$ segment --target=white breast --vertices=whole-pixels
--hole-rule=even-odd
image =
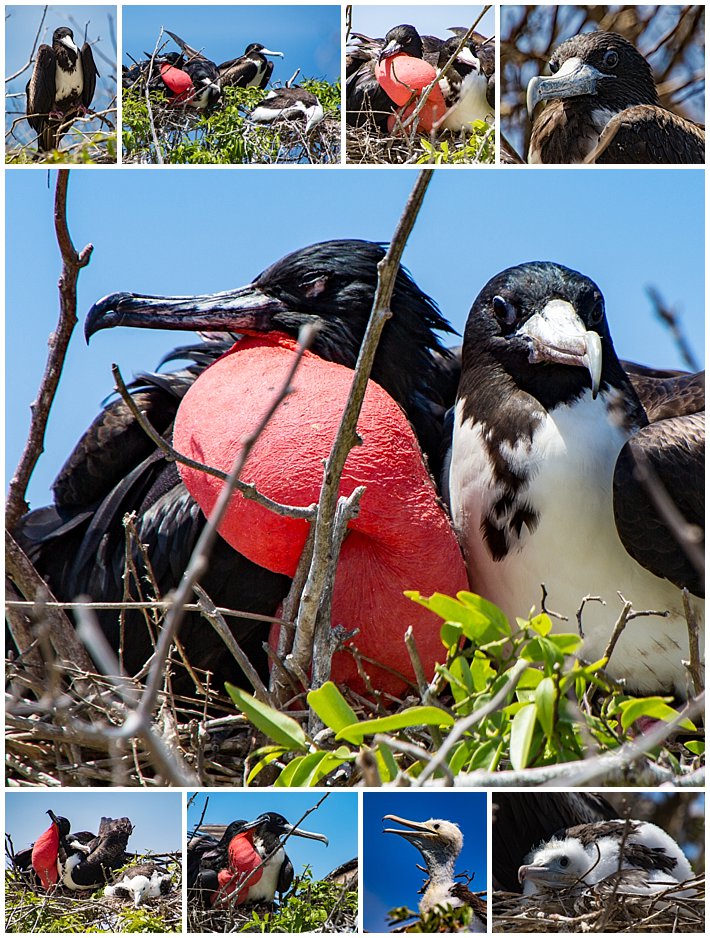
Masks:
[[[78,56],[73,70],[69,72],[64,71],[57,66],[55,70],[55,94],[57,102],[60,102],[71,97],[73,95],[81,96],[83,85],[83,70],[81,56]]]
[[[277,888],[278,878],[281,867],[285,858],[285,850],[281,847],[272,857],[263,869],[262,876],[258,883],[249,888],[248,898],[250,902],[267,901],[272,901]]]

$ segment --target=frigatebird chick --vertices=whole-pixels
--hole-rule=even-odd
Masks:
[[[132,899],[136,909],[151,899],[165,897],[171,889],[172,875],[155,863],[147,863],[133,866],[124,871],[115,878],[113,884],[105,886],[104,896],[122,899]]]
[[[215,63],[205,57],[202,53],[188,45],[180,37],[168,30],[164,30],[180,48],[185,58],[183,69],[192,82],[192,89],[181,98],[181,102],[195,109],[209,112],[219,105],[222,96],[219,70]]]
[[[429,879],[419,906],[420,915],[426,915],[438,908],[459,908],[465,906],[471,907],[473,911],[470,931],[483,934],[487,929],[487,902],[470,892],[466,886],[456,881],[454,873],[456,861],[463,847],[463,835],[458,825],[447,820],[433,819],[423,822],[412,821],[393,815],[387,815],[382,819],[396,822],[407,829],[387,828],[382,832],[401,836],[419,850],[425,862]]]
[[[294,836],[320,841],[328,846],[328,839],[322,834],[308,831],[290,824],[284,816],[274,812],[265,812],[252,822],[236,821],[227,826],[219,840],[209,836],[190,841],[187,848],[188,870],[188,889],[198,892],[203,903],[214,906],[263,902],[273,902],[277,891],[281,896],[290,888],[294,875],[293,866],[283,847],[283,838]]]
[[[651,164],[703,163],[705,159],[704,128],[661,107],[651,68],[642,54],[623,36],[601,30],[575,36],[560,45],[550,60],[551,76],[532,77],[527,87],[527,107],[531,120],[538,102],[550,102],[533,122],[527,162],[552,164],[589,162],[614,164],[635,163]]]
[[[250,113],[250,117],[255,123],[270,124],[281,121],[305,120],[305,134],[309,133],[324,119],[325,111],[317,96],[298,85],[270,91],[265,98],[257,104]]]
[[[73,31],[68,27],[58,27],[53,34],[52,45],[42,44],[38,47],[34,70],[26,88],[28,122],[37,135],[38,153],[55,150],[74,118],[85,115],[93,99],[98,73],[90,46],[86,41],[80,50],[74,42]]]
[[[125,817],[117,819],[102,817],[96,837],[87,843],[81,843],[66,836],[62,840],[60,847],[60,872],[62,885],[72,890],[91,889],[106,883],[112,871],[124,865],[127,859],[126,848],[128,840],[133,830],[133,826],[129,818]]]
[[[682,516],[701,531],[704,526],[704,376],[668,377],[644,405],[616,354],[607,321],[603,295],[595,283],[581,274],[553,262],[533,262],[510,268],[492,278],[475,300],[466,324],[449,476],[452,517],[464,550],[471,589],[498,605],[512,621],[540,605],[544,583],[550,608],[568,619],[553,619],[553,628],[569,628],[585,595],[600,596],[605,603],[587,604],[583,612],[584,656],[593,661],[604,657],[616,616],[612,609],[620,593],[636,610],[653,611],[624,630],[606,666],[606,673],[635,693],[687,695],[688,632],[682,590],[687,587],[703,640],[704,588],[702,574],[634,473],[637,459],[644,459],[674,500]]]
[[[272,51],[258,43],[252,43],[247,46],[243,55],[218,65],[220,80],[222,88],[229,87],[244,88],[251,87],[265,89],[272,75],[274,64],[265,57],[272,56],[284,57],[282,52]]]
[[[656,893],[691,880],[694,875],[689,863],[680,847],[666,832],[650,822],[615,819],[580,825],[560,831],[550,840],[530,853],[517,873],[525,896],[535,895],[547,891],[593,886],[611,878],[608,885],[614,885],[618,892],[643,895]],[[674,891],[673,896],[692,896],[694,889]]]

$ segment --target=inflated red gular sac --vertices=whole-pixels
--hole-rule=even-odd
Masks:
[[[412,26],[397,26],[388,32],[385,38],[385,45],[379,55],[375,70],[376,79],[389,98],[400,107],[407,105],[402,115],[403,120],[410,116],[417,106],[423,91],[435,81],[438,69],[423,59],[421,40]],[[437,84],[432,89],[418,116],[419,126],[425,133],[430,133],[438,121],[442,119],[447,109],[441,89]],[[391,133],[397,125],[397,119],[393,114],[388,120],[388,129]]]
[[[310,505],[318,499],[325,457],[329,454],[351,384],[353,367],[374,294],[382,248],[367,242],[346,241],[317,244],[281,259],[245,288],[205,297],[162,298],[117,294],[98,302],[87,319],[86,335],[114,325],[241,332],[243,336],[224,357],[200,374],[180,404],[174,428],[175,448],[196,459],[229,471],[245,436],[257,426],[294,360],[296,334],[303,323],[317,321],[323,327],[296,374],[294,393],[287,397],[256,444],[242,475],[267,496],[291,505]],[[348,457],[339,492],[347,495],[360,485],[366,486],[358,517],[350,521],[335,580],[332,623],[359,632],[354,642],[361,653],[379,664],[366,664],[375,686],[392,693],[402,693],[413,675],[402,637],[410,624],[428,677],[443,654],[437,617],[404,597],[404,590],[455,593],[468,585],[459,547],[422,455],[419,440],[435,455],[441,437],[446,395],[434,386],[449,381],[447,355],[430,328],[448,329],[435,307],[401,271],[392,304],[395,314],[385,329],[357,428],[363,442]],[[236,494],[220,529],[221,536],[240,553],[265,568],[292,576],[296,568],[308,530],[305,522],[281,517]],[[210,511],[222,484],[213,477],[181,466],[179,470],[189,491],[205,513]],[[362,692],[365,686],[349,653],[339,653],[333,660],[332,679]]]
[[[64,817],[57,817],[49,812],[51,817],[50,827],[38,837],[32,848],[31,861],[32,867],[37,875],[43,888],[48,890],[58,883],[59,875],[58,859],[59,855],[60,833],[66,835],[69,831],[69,823]]]

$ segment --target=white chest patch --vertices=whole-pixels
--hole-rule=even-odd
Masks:
[[[607,417],[603,393],[593,402],[590,390],[570,407],[563,406],[544,416],[531,438],[497,448],[507,465],[525,480],[510,497],[496,475],[489,449],[490,433],[482,424],[462,420],[462,402],[457,403],[449,480],[452,518],[465,554],[471,588],[501,607],[512,622],[540,609],[543,583],[548,591],[547,608],[568,617],[567,623],[552,619],[555,631],[576,631],[576,613],[584,596],[600,596],[606,604],[587,603],[582,619],[585,656],[592,661],[602,656],[622,606],[617,591],[633,604],[634,610],[670,610],[670,617],[641,617],[627,624],[607,669],[614,679],[626,678],[628,688],[644,694],[673,689],[684,694],[687,679],[681,661],[688,656],[687,631],[678,588],[647,571],[629,556],[618,536],[613,515],[612,482],[616,460],[628,434]]]
[[[249,889],[248,897],[250,902],[266,901],[271,902],[274,898],[277,888],[279,873],[285,858],[285,851],[281,846],[263,868],[261,880]]]
[[[81,57],[78,55],[75,67],[71,72],[67,72],[61,69],[57,66],[55,70],[55,91],[56,101],[58,105],[63,101],[74,97],[78,97],[80,101],[83,88],[83,70]]]

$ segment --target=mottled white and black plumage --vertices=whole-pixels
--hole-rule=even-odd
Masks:
[[[575,36],[561,44],[550,60],[551,76],[532,77],[527,90],[527,106],[531,118],[538,102],[550,102],[534,120],[528,154],[529,163],[703,163],[705,159],[704,129],[660,106],[658,94],[649,64],[629,41],[614,33],[596,31]]]
[[[463,846],[463,835],[458,825],[447,820],[433,819],[423,822],[412,821],[393,815],[386,815],[382,820],[389,820],[402,825],[404,829],[386,828],[383,832],[399,835],[413,845],[421,854],[424,859],[429,879],[425,885],[423,896],[419,904],[419,912],[424,916],[439,907],[454,909],[469,905],[473,910],[470,931],[483,934],[487,928],[487,905],[485,901],[472,893],[466,886],[455,879],[455,865]]]
[[[80,50],[75,43],[72,30],[68,27],[60,27],[53,32],[52,45],[42,44],[38,48],[33,73],[26,87],[28,123],[37,134],[38,152],[44,152],[56,149],[63,135],[67,132],[72,121],[87,110],[94,96],[96,81],[99,74],[94,61],[91,47],[86,41]]]
[[[657,512],[647,492],[632,475],[632,457],[641,452],[675,500],[686,521],[704,527],[704,394],[701,376],[642,378],[641,385],[659,381],[661,391],[655,404],[650,393],[646,408],[617,357],[610,336],[601,292],[589,278],[554,263],[538,262],[507,269],[488,282],[475,301],[466,325],[449,476],[452,517],[465,554],[472,589],[500,606],[512,621],[540,607],[543,583],[548,590],[548,608],[568,617],[565,624],[553,619],[553,628],[569,630],[584,596],[600,596],[606,604],[588,603],[583,612],[584,655],[593,661],[603,656],[619,611],[618,591],[638,610],[668,612],[636,619],[627,624],[606,669],[633,692],[687,694],[688,630],[680,591],[687,586],[700,623],[704,612],[702,575]]]
[[[257,123],[265,123],[269,124],[278,121],[305,120],[305,132],[308,133],[323,120],[325,113],[324,109],[317,96],[298,85],[271,91],[262,101],[257,104],[250,114],[251,119]]]
[[[524,895],[533,895],[546,891],[597,885],[610,878],[609,885],[614,885],[618,892],[634,894],[652,894],[692,880],[694,874],[681,848],[664,830],[649,822],[616,819],[575,826],[559,832],[546,843],[533,850],[518,871]],[[693,889],[674,892],[675,896],[692,895]]]
[[[272,51],[258,43],[252,43],[247,46],[243,55],[218,65],[219,74],[222,87],[235,87],[240,88],[253,87],[265,90],[273,71],[274,63],[268,60],[266,56],[273,56],[284,57],[282,52]]]
[[[113,884],[105,886],[104,896],[122,899],[132,899],[135,909],[151,899],[157,899],[165,896],[169,893],[172,883],[172,877],[170,873],[153,862],[130,867],[115,878]]]
[[[133,830],[133,826],[129,818],[125,817],[117,819],[102,817],[96,837],[87,842],[81,842],[69,834],[65,836],[60,832],[59,872],[61,884],[72,890],[90,889],[107,882],[113,870],[124,865],[127,859],[126,848],[128,840]]]

